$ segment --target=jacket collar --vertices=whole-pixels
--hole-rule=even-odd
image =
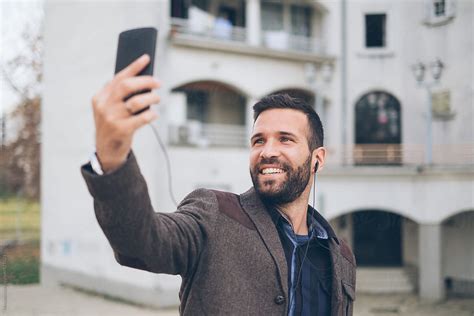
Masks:
[[[276,265],[280,283],[288,298],[288,268],[284,252],[275,223],[281,215],[276,211],[268,210],[256,193],[253,187],[246,192],[240,195],[240,202],[244,210],[249,216],[270,253]],[[329,247],[331,256],[331,260],[333,272],[332,291],[331,316],[339,315],[341,306],[342,294],[341,275],[342,277],[341,264],[341,257],[339,241],[330,225],[318,211],[314,210],[314,215],[316,219],[327,231],[329,238]]]
[[[253,187],[250,190],[240,195],[240,202],[244,210],[248,215],[254,224],[260,236],[271,255],[276,265],[281,286],[285,293],[285,296],[288,297],[288,278],[287,280],[288,273],[288,269],[283,247],[280,240],[276,226],[273,223],[273,216],[267,211],[265,206],[256,193]]]
[[[254,188],[254,186],[247,191],[241,195],[241,203],[244,199],[249,205],[257,206],[253,208],[253,213],[259,213],[265,210],[270,216],[270,217],[276,226],[280,219],[281,215],[277,210],[272,207],[266,207],[259,197]],[[325,218],[315,209],[308,204],[308,212],[312,212],[315,219],[326,231],[330,239],[334,239],[338,245],[339,241],[334,231],[331,226]]]

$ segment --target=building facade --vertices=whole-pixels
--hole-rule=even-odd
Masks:
[[[170,157],[173,189],[178,200],[199,186],[241,193],[251,186],[248,168],[248,139],[253,125],[252,106],[261,96],[284,91],[313,103],[324,122],[328,152],[327,164],[318,177],[316,207],[352,246],[359,264],[357,290],[369,292],[412,292],[428,299],[441,299],[448,295],[474,295],[474,220],[473,43],[474,5],[469,0],[384,1],[198,0],[158,0],[138,2],[46,2],[42,153],[42,283],[66,283],[145,304],[164,306],[177,304],[180,279],[174,276],[156,275],[119,266],[93,215],[92,202],[78,170],[94,150],[94,129],[90,98],[113,74],[118,34],[126,29],[153,25],[159,29],[155,72],[162,82],[158,127]],[[145,127],[136,134],[134,148],[148,184],[152,201],[157,211],[173,211],[174,205],[169,193],[165,160],[151,130]]]

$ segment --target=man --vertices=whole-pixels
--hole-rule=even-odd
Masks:
[[[152,111],[146,111],[137,115],[132,114],[158,101],[159,97],[153,92],[137,95],[124,102],[125,97],[133,92],[157,88],[160,84],[151,77],[134,77],[150,60],[144,55],[121,72],[93,98],[93,103],[96,132],[97,160],[82,167],[82,172],[94,201],[97,219],[114,250],[117,261],[123,265],[158,273],[178,274],[182,277],[180,314],[185,315],[352,315],[355,284],[355,261],[351,251],[334,233],[327,221],[307,203],[316,172],[323,168],[326,151],[323,146],[323,130],[319,118],[312,108],[303,102],[285,95],[275,95],[264,98],[254,106],[255,118],[251,139],[250,172],[254,187],[239,196],[225,192],[202,189],[194,191],[183,200],[175,213],[154,213],[149,198],[146,185],[131,149],[132,137],[136,130],[157,117]]]

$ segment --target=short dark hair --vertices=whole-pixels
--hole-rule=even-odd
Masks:
[[[324,133],[322,123],[319,116],[313,108],[306,102],[302,99],[292,97],[284,92],[283,94],[272,94],[264,97],[253,106],[254,114],[254,123],[260,114],[266,110],[275,109],[293,109],[304,113],[307,117],[309,125],[309,130],[310,132],[307,138],[309,147],[311,152],[324,144]]]

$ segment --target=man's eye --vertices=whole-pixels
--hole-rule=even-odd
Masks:
[[[289,138],[285,137],[281,137],[280,140],[282,142],[286,142],[291,141]]]
[[[263,144],[263,139],[258,139],[254,140],[254,145],[259,144]]]

